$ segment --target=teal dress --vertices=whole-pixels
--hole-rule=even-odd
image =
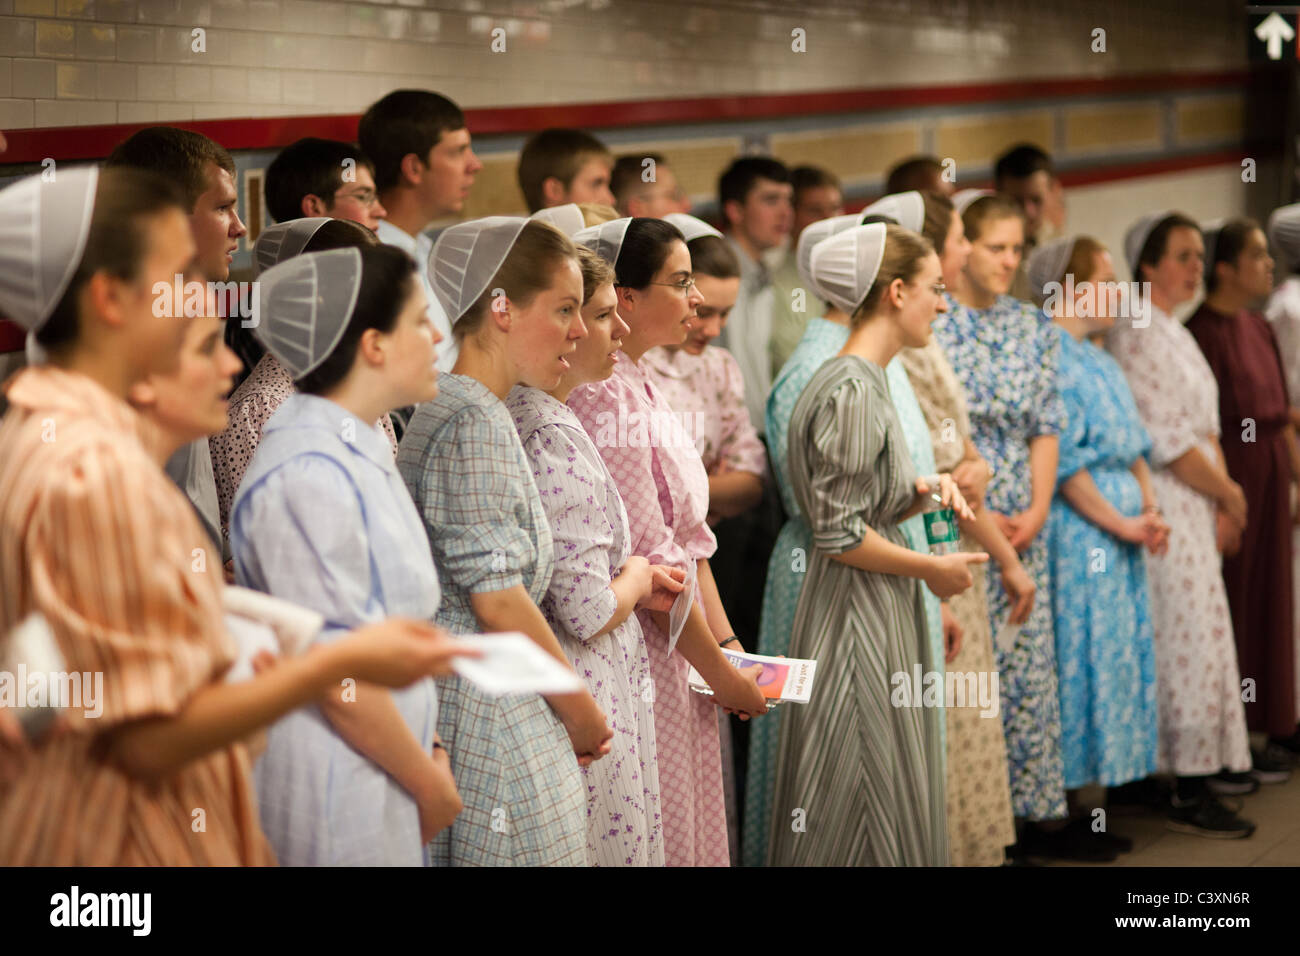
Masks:
[[[774,656],[788,654],[795,612],[812,549],[812,533],[794,497],[788,465],[789,422],[798,398],[821,365],[841,350],[848,338],[849,328],[822,318],[810,319],[801,340],[778,375],[766,406],[766,435],[776,483],[788,518],[778,535],[770,559],[763,598],[757,653]],[[751,722],[741,845],[741,865],[762,866],[766,860],[775,764],[783,708],[775,708],[760,721]],[[917,474],[928,475],[936,471],[929,430],[904,369],[897,358],[885,369],[889,387]],[[926,669],[941,671],[944,661],[939,601],[927,587],[923,589],[932,662]],[[922,518],[918,515],[900,524],[909,548],[928,553]],[[944,733],[940,719],[941,742]]]

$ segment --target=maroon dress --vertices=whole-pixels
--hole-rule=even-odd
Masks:
[[[1255,681],[1255,701],[1245,704],[1249,729],[1280,737],[1291,736],[1297,725],[1292,579],[1292,541],[1289,487],[1292,478],[1284,432],[1288,419],[1288,390],[1273,331],[1260,314],[1245,309],[1229,317],[1203,304],[1187,323],[1218,382],[1223,451],[1230,477],[1242,486],[1248,505],[1248,521],[1237,556],[1225,559],[1223,570],[1237,645],[1241,678]],[[1254,421],[1253,435],[1248,420]]]

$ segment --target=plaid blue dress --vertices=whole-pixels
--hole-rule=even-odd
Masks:
[[[483,630],[471,606],[470,596],[524,585],[533,601],[540,603],[548,591],[553,569],[552,538],[527,459],[506,406],[483,384],[465,375],[441,373],[437,398],[418,407],[399,446],[398,468],[422,517],[444,593],[435,623],[455,633],[470,634]],[[586,865],[586,804],[580,772],[566,731],[541,695],[489,697],[455,676],[440,684],[438,731],[447,747],[465,810],[432,843],[433,865]]]

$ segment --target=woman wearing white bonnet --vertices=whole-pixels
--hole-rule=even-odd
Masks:
[[[1157,769],[1156,665],[1145,552],[1163,553],[1168,535],[1145,456],[1151,445],[1121,368],[1095,341],[1114,325],[1121,305],[1109,252],[1093,238],[1082,236],[1054,239],[1037,247],[1027,264],[1032,293],[1053,323],[1061,345],[1057,379],[1068,417],[1059,442],[1058,491],[1052,503],[1048,540],[1053,579],[1052,602],[1061,712],[1064,773],[1072,820],[1068,826],[1041,835],[1042,846],[1058,855],[1082,859],[1110,859],[1133,848],[1130,841],[1107,830],[1095,832],[1079,790],[1090,785],[1118,786],[1147,778]],[[1098,560],[1104,560],[1104,574],[1098,574]]]
[[[1156,654],[1160,771],[1177,776],[1169,804],[1169,827],[1213,838],[1247,837],[1255,828],[1219,800],[1206,781],[1221,772],[1244,773],[1252,768],[1232,624],[1221,567],[1217,522],[1244,522],[1246,507],[1243,491],[1228,475],[1218,438],[1220,430],[1218,389],[1215,378],[1193,336],[1173,312],[1200,292],[1203,269],[1203,244],[1199,226],[1187,216],[1164,209],[1139,218],[1125,235],[1124,253],[1134,280],[1148,284],[1142,309],[1121,317],[1107,336],[1107,347],[1123,370],[1152,445],[1148,456],[1156,498],[1170,529],[1166,554],[1147,558]],[[1147,800],[1138,784],[1111,791],[1110,804]]]
[[[195,247],[181,198],[166,182],[138,170],[69,169],[50,182],[34,175],[0,190],[0,220],[8,226],[0,250],[0,310],[36,336],[50,356],[48,365],[23,370],[6,385],[11,405],[0,427],[0,584],[13,599],[0,603],[0,633],[9,634],[30,611],[45,618],[68,670],[104,673],[102,711],[88,720],[74,708],[59,718],[63,732],[33,741],[0,790],[0,858],[13,865],[255,865],[275,862],[258,821],[245,738],[348,677],[404,685],[447,666],[447,643],[432,640],[431,627],[391,621],[317,649],[240,684],[219,683],[235,659],[235,643],[222,624],[222,576],[217,560],[198,566],[192,556],[212,551],[189,503],[158,467],[142,439],[153,436],[124,400],[132,385],[151,375],[172,375],[187,326],[182,316],[155,309],[154,286],[192,273]],[[205,811],[205,828],[192,827],[195,802]]]
[[[966,519],[973,516],[949,475],[918,477],[892,401],[885,368],[902,347],[924,345],[942,302],[939,261],[928,241],[898,226],[877,223],[840,232],[814,247],[811,267],[823,292],[852,320],[843,350],[819,367],[797,401],[790,423],[790,474],[794,493],[812,529],[813,544],[793,626],[790,655],[817,658],[822,684],[845,692],[823,694],[784,717],[777,758],[768,857],[769,865],[946,865],[948,861],[943,749],[937,708],[901,706],[893,674],[943,668],[933,660],[921,593],[922,581],[941,598],[962,592],[973,583],[968,564],[987,561],[987,554],[922,555],[908,547],[899,523],[924,508],[932,490]],[[821,824],[805,833],[791,832],[790,814],[797,807],[816,807]]]
[[[262,437],[262,428],[276,410],[295,390],[292,374],[277,358],[258,343],[261,358],[229,397],[227,430],[210,438],[209,443],[217,492],[223,543],[228,543],[231,506],[237,489]],[[300,254],[349,247],[363,248],[380,244],[368,230],[348,220],[317,217],[286,221],[272,226],[262,232],[254,245],[253,254],[259,273]],[[388,415],[384,414],[378,423],[384,430],[396,455],[397,439]],[[257,329],[252,328],[240,331],[250,333],[256,343]]]
[[[342,631],[394,615],[431,621],[440,605],[440,585],[422,526],[393,460],[390,439],[378,424],[390,409],[429,400],[437,394],[436,345],[438,340],[413,263],[402,250],[377,243],[294,256],[259,274],[259,322],[253,332],[297,386],[270,417],[230,509],[230,538],[237,583],[314,610],[325,618],[314,643],[328,644]],[[336,692],[276,723],[255,772],[263,827],[281,863],[294,866],[425,865],[427,841],[452,822],[460,806],[448,759],[435,734],[438,702],[433,680],[427,678],[397,692],[359,686],[355,699]]]
[[[528,460],[503,399],[516,384],[548,389],[557,386],[578,338],[587,333],[581,319],[582,279],[572,242],[551,225],[518,217],[488,217],[451,226],[438,237],[429,259],[428,275],[461,347],[453,370],[438,377],[438,397],[419,406],[399,446],[398,466],[424,523],[444,591],[436,622],[456,633],[521,631],[567,667],[568,658],[538,607],[549,590],[553,566],[551,531]],[[585,797],[579,766],[608,754],[612,732],[590,692],[490,698],[463,679],[454,678],[440,686],[439,731],[447,745],[465,809],[454,825],[434,839],[434,865],[586,865]]]
[[[743,649],[721,604],[708,562],[717,545],[708,524],[709,482],[693,437],[644,369],[644,355],[656,345],[684,343],[701,296],[694,285],[689,251],[678,228],[662,220],[640,217],[615,220],[579,233],[577,239],[615,268],[619,315],[630,328],[609,378],[574,388],[566,400],[600,450],[627,510],[633,555],[686,572],[695,585],[679,597],[680,612],[668,615],[638,609],[656,691],[653,702],[658,752],[665,858],[668,866],[726,866],[730,860],[716,705],[748,715],[764,713],[767,705],[755,681],[758,667],[742,672],[730,666],[720,647]],[[715,692],[712,698],[691,692],[686,681],[692,665]]]

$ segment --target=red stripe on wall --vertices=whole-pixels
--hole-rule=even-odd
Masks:
[[[1129,75],[1106,78],[1070,78],[919,87],[879,88],[752,96],[731,96],[476,109],[466,111],[468,128],[476,135],[527,133],[555,125],[592,129],[765,119],[781,117],[989,103],[1018,103],[1044,99],[1184,92],[1244,85],[1249,75],[1245,70],[1166,74]],[[355,138],[359,114],[227,119],[167,124],[199,132],[233,150],[281,147],[307,135],[351,141]],[[59,160],[99,159],[130,134],[153,124],[120,124],[85,127],[58,127],[8,131],[9,151],[2,155],[5,163],[36,163],[49,156]]]

